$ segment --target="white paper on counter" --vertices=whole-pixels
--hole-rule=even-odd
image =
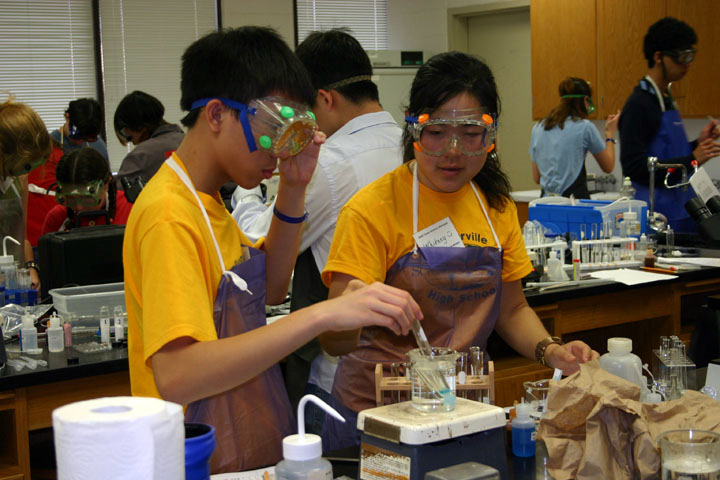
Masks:
[[[704,257],[662,257],[658,260],[663,263],[678,264],[688,264],[712,267],[720,267],[720,258]]]
[[[266,471],[268,475],[268,480],[274,480],[275,476],[275,466],[249,471],[217,474],[211,475],[210,480],[264,480]]]
[[[662,280],[669,280],[677,277],[676,276],[644,271],[627,269],[613,269],[611,270],[603,270],[590,273],[590,277],[601,279],[611,280],[622,283],[626,285],[634,285]]]

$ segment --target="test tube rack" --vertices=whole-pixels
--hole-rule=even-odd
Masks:
[[[378,407],[384,405],[385,392],[407,392],[407,400],[412,389],[412,384],[411,379],[405,376],[384,376],[383,363],[377,363],[375,369],[376,401]],[[495,404],[494,365],[492,360],[487,363],[487,374],[480,376],[467,375],[465,383],[461,384],[456,381],[456,390],[458,393],[463,392],[476,391],[480,396],[485,391],[491,404]]]

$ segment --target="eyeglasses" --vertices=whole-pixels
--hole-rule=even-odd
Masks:
[[[677,63],[684,64],[689,64],[693,62],[697,49],[686,49],[684,50],[672,50],[662,51],[661,53],[670,57]]]
[[[496,123],[493,116],[478,109],[469,110],[452,110],[434,113],[438,117],[432,118],[427,114],[423,114],[416,117],[409,116],[405,118],[409,124],[415,141],[414,145],[416,149],[430,156],[441,156],[447,153],[453,147],[457,148],[463,155],[476,156],[490,151],[496,135]]]
[[[102,180],[97,180],[84,184],[65,184],[58,182],[58,188],[56,194],[56,199],[59,204],[76,210],[78,207],[91,208],[99,207],[102,203],[105,193],[105,182]]]
[[[315,116],[306,105],[295,102],[279,97],[265,97],[252,100],[248,105],[230,99],[217,97],[222,103],[236,110],[243,129],[250,153],[258,149],[258,145],[264,150],[279,156],[283,153],[294,156],[300,153],[310,142],[317,127]],[[205,98],[192,103],[191,110],[205,106],[213,98]]]

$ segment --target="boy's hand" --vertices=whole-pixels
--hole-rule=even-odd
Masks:
[[[278,170],[280,174],[280,181],[287,186],[305,186],[310,182],[316,166],[320,147],[326,140],[326,135],[319,130],[315,130],[312,141],[297,155],[292,157],[281,158],[278,166]]]

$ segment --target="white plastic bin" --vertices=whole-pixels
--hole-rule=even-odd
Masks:
[[[53,304],[58,313],[66,319],[70,317],[77,317],[98,316],[101,306],[108,306],[111,313],[116,305],[121,305],[125,311],[124,282],[116,283],[82,286],[52,289],[49,292],[53,299]]]

